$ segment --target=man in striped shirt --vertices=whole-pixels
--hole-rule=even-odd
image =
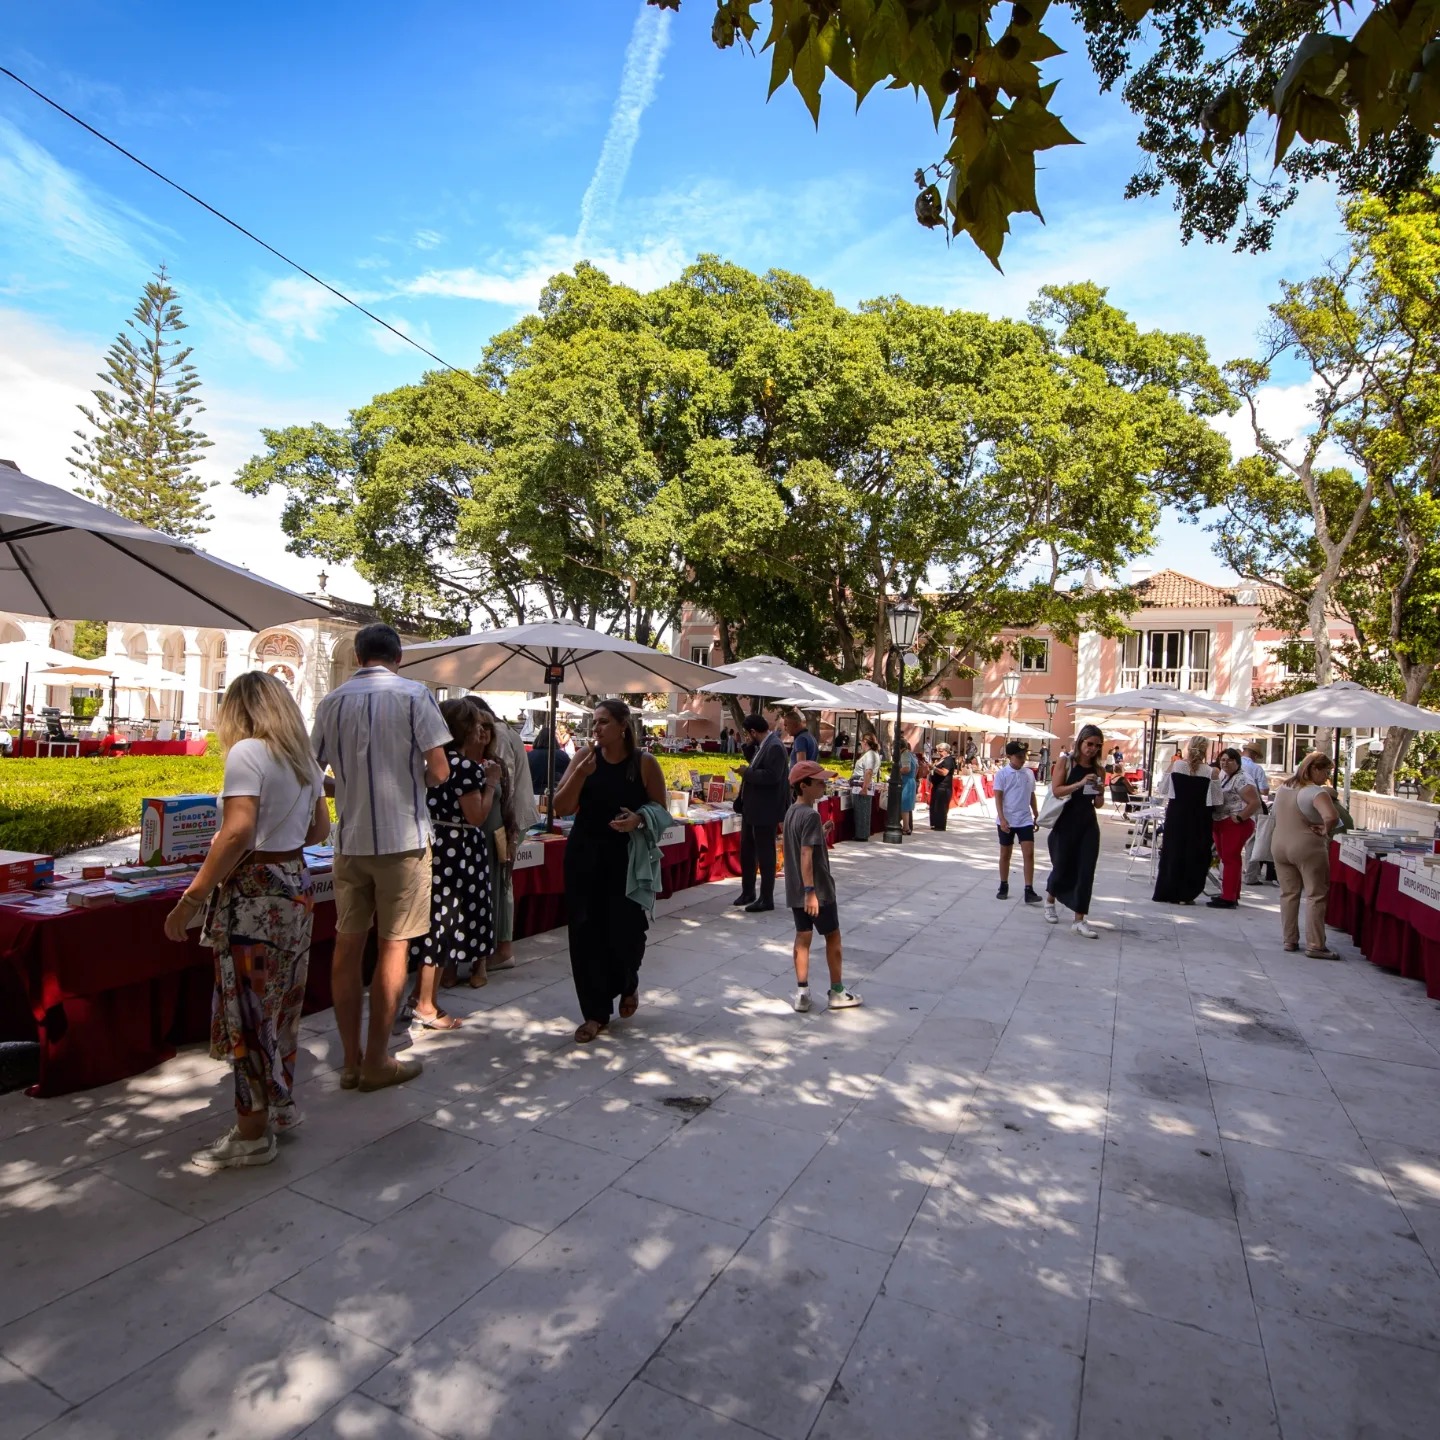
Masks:
[[[443,783],[450,775],[444,748],[452,735],[427,687],[396,675],[402,652],[399,634],[387,624],[361,628],[354,640],[359,669],[350,679],[321,699],[311,740],[317,762],[333,771],[336,808],[334,879],[337,930],[332,967],[333,1001],[344,1054],[340,1087],[373,1091],[414,1078],[422,1069],[420,1062],[389,1056],[389,1038],[406,976],[409,942],[430,932],[431,836],[426,787]],[[362,1050],[363,956],[372,921],[379,937],[379,959],[371,986],[368,1036]]]

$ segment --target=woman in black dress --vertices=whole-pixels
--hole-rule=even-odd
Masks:
[[[1158,902],[1192,904],[1203,890],[1211,865],[1213,838],[1212,807],[1222,803],[1216,771],[1206,762],[1210,743],[1202,736],[1193,736],[1187,744],[1183,759],[1177,759],[1162,781],[1158,793],[1168,796],[1156,883],[1152,899]]]
[[[1099,932],[1089,925],[1087,919],[1100,847],[1100,832],[1096,810],[1105,803],[1102,766],[1103,732],[1090,723],[1081,728],[1062,782],[1058,774],[1052,777],[1051,794],[1066,799],[1065,807],[1049,831],[1048,846],[1052,869],[1046,885],[1044,917],[1051,924],[1059,923],[1056,901],[1075,912],[1072,932],[1083,938],[1098,938]]]
[[[444,702],[440,711],[451,731],[452,743],[446,747],[450,777],[427,791],[427,805],[435,832],[432,854],[431,925],[428,935],[410,941],[409,963],[418,973],[412,1004],[413,1022],[428,1030],[458,1029],[460,1023],[437,1006],[437,974],[442,985],[454,985],[457,965],[466,962],[483,967],[483,958],[495,948],[490,862],[483,829],[499,786],[501,770],[495,759],[485,759],[478,738],[480,716],[467,702],[458,699]]]
[[[957,763],[948,744],[942,742],[937,747],[930,773],[930,826],[933,831],[946,831]]]
[[[630,833],[643,823],[637,812],[648,802],[666,806],[664,774],[654,757],[637,751],[628,706],[614,699],[601,701],[594,710],[593,743],[573,760],[555,796],[556,814],[576,816],[565,851],[565,881],[570,957],[583,1022],[575,1032],[576,1043],[590,1043],[607,1027],[617,995],[621,1019],[633,1015],[638,1007],[638,984],[648,922],[644,909],[626,895]]]

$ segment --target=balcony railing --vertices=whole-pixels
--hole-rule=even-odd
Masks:
[[[1208,669],[1194,669],[1187,667],[1179,669],[1151,669],[1144,667],[1125,667],[1120,671],[1120,687],[1126,689],[1154,686],[1194,692],[1207,692],[1210,688],[1212,672]]]

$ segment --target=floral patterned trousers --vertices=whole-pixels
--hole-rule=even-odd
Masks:
[[[248,1115],[290,1102],[310,947],[313,901],[310,880],[299,860],[280,863],[242,865],[219,889],[206,921],[204,943],[214,948],[216,985],[212,1009],[211,1058],[231,1060],[234,1073],[237,1111]]]

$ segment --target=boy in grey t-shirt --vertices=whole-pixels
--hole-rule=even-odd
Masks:
[[[825,828],[814,805],[824,792],[826,772],[818,763],[806,760],[792,766],[789,773],[793,802],[785,816],[783,836],[786,903],[792,910],[796,928],[793,954],[797,986],[790,1002],[795,1010],[803,1013],[811,1008],[809,989],[809,959],[812,934],[816,928],[826,940],[826,957],[830,983],[828,1002],[830,1009],[855,1007],[863,1002],[859,994],[844,984],[842,977],[842,948],[836,892],[829,865]]]

